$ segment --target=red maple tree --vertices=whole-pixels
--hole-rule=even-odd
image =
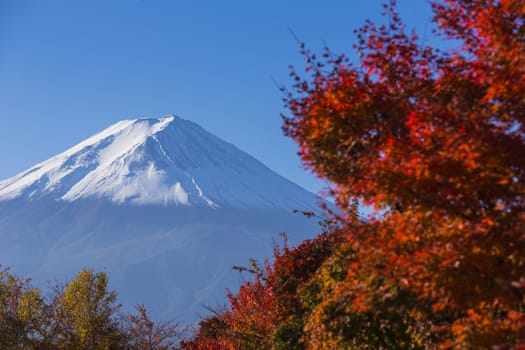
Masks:
[[[331,193],[339,209],[327,233],[296,248],[277,251],[273,263],[266,266],[266,275],[246,283],[237,294],[230,294],[231,309],[215,324],[220,331],[208,332],[189,345],[222,341],[225,348],[292,349],[430,349],[525,349],[525,0],[441,0],[432,2],[436,27],[435,34],[457,46],[446,51],[427,46],[414,34],[407,33],[392,0],[384,6],[389,23],[379,26],[368,22],[356,32],[359,63],[354,65],[345,55],[336,55],[327,50],[321,58],[301,47],[307,62],[306,77],[292,70],[295,85],[284,100],[291,114],[285,117],[284,131],[298,143],[303,162],[316,174],[332,183]],[[355,215],[355,201],[373,206],[377,211],[365,221]]]
[[[332,193],[343,212],[342,218],[353,253],[342,293],[351,296],[355,313],[374,308],[374,299],[390,297],[392,290],[405,290],[415,298],[413,304],[405,306],[408,317],[424,318],[428,332],[441,332],[437,341],[444,347],[484,347],[501,344],[517,344],[525,338],[524,318],[525,240],[524,188],[525,142],[525,3],[520,0],[447,0],[433,2],[437,34],[462,44],[458,48],[445,52],[421,44],[416,35],[407,33],[392,1],[384,7],[390,16],[389,25],[377,26],[369,22],[357,31],[360,65],[352,65],[347,58],[326,52],[322,61],[303,49],[312,75],[304,79],[295,73],[295,91],[285,100],[293,116],[285,118],[284,130],[299,143],[302,160],[313,171],[333,184]],[[350,203],[356,199],[385,212],[364,223],[347,215]],[[432,319],[422,311],[429,304],[434,315]]]

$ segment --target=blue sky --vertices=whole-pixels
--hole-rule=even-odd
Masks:
[[[291,86],[288,65],[302,67],[302,59],[290,29],[309,47],[319,51],[326,43],[334,52],[348,52],[352,58],[353,31],[367,18],[381,22],[381,0],[331,0],[319,1],[301,0],[232,1],[172,0],[91,0],[87,1],[55,0],[0,0],[0,180],[5,179],[68,148],[119,120],[143,117],[158,117],[174,114],[198,123],[211,132],[253,155],[274,170],[313,192],[318,191],[325,185],[304,170],[297,155],[297,146],[282,134],[280,113],[285,112],[280,93],[272,79],[285,86]],[[429,43],[431,10],[426,0],[399,0],[399,10],[409,29],[414,27]]]

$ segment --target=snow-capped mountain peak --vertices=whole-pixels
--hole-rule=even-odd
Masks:
[[[178,117],[128,120],[117,123],[71,148],[15,176],[0,183],[0,263],[45,286],[46,281],[72,278],[83,266],[107,270],[125,305],[146,304],[154,317],[173,318],[186,322],[197,321],[196,313],[202,313],[202,305],[223,304],[225,287],[232,290],[238,286],[239,276],[230,270],[232,265],[242,264],[252,258],[260,260],[272,256],[274,239],[279,232],[286,232],[292,245],[318,232],[317,222],[292,213],[292,209],[317,211],[317,197],[278,175],[252,157],[206,131],[196,124]]]
[[[122,204],[154,204],[183,206],[202,205],[212,207],[226,206],[251,207],[312,208],[310,194],[275,173],[249,155],[209,133],[196,124],[175,116],[169,116],[158,119],[141,119],[121,121],[65,151],[7,180],[0,182],[0,200],[23,199],[52,199],[61,201],[74,201],[80,199],[101,199]]]

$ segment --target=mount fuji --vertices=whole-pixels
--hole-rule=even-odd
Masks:
[[[205,306],[215,306],[225,302],[225,288],[236,290],[243,277],[231,269],[232,265],[245,265],[250,258],[261,260],[271,256],[274,241],[282,230],[293,244],[312,237],[319,230],[316,223],[301,216],[292,214],[292,210],[318,211],[319,198],[277,174],[249,155],[206,131],[198,125],[178,117],[170,116],[159,119],[138,119],[119,122],[65,151],[9,179],[0,182],[0,263],[22,275],[31,277],[36,285],[45,285],[46,281],[66,281],[83,267],[105,270],[109,274],[111,286],[117,290],[120,301],[129,308],[138,303],[144,303],[155,317],[176,319],[184,323],[195,322]]]

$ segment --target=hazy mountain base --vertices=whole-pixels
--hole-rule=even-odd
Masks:
[[[126,310],[138,303],[144,303],[154,318],[174,318],[184,323],[195,322],[198,314],[206,313],[202,305],[216,305],[224,303],[226,287],[235,290],[242,280],[242,276],[230,267],[246,264],[250,258],[261,260],[271,255],[274,242],[282,230],[287,233],[292,244],[296,244],[308,237],[313,237],[318,230],[317,222],[284,210],[245,210],[234,208],[179,207],[120,205],[94,200],[82,200],[71,202],[49,200],[35,201],[12,200],[0,203],[0,248],[1,264],[12,268],[17,274],[31,277],[37,286],[46,286],[49,281],[63,281],[71,278],[83,267],[106,271],[109,275],[111,287],[117,290]]]

